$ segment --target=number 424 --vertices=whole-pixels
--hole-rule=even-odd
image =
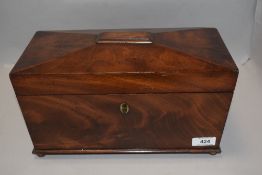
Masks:
[[[202,143],[211,143],[211,141],[206,139],[203,139],[199,142]]]

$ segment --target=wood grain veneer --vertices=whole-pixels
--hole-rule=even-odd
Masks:
[[[222,135],[238,75],[238,69],[217,30],[213,28],[186,28],[184,29],[131,29],[109,30],[57,31],[43,31],[37,32],[10,73],[10,78],[30,134],[34,147],[34,153],[40,156],[47,154],[75,154],[108,153],[178,153],[182,152],[193,153],[209,153],[214,154],[220,152],[220,143]],[[192,146],[193,137],[216,137],[216,145],[208,146]],[[118,109],[122,102],[128,104],[129,110],[125,115]]]

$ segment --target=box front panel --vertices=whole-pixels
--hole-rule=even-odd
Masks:
[[[158,150],[171,149],[218,148],[232,97],[232,93],[172,93],[168,94],[140,94],[108,95],[64,95],[42,96],[18,96],[19,103],[21,107],[28,129],[34,145],[35,149],[73,149],[77,150],[86,149],[132,149],[141,150],[160,149]]]

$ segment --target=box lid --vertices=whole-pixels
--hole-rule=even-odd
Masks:
[[[69,31],[41,31],[37,32],[10,73],[10,77],[16,94],[21,95],[69,94],[96,94],[129,93],[158,93],[181,92],[220,92],[233,91],[235,86],[238,70],[234,62],[217,30],[213,28],[187,28],[185,29],[136,29],[114,30],[91,30]]]

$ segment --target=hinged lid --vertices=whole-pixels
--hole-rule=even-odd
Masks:
[[[59,94],[90,94],[135,93],[158,93],[181,92],[218,92],[233,91],[235,86],[238,70],[233,60],[225,46],[217,30],[213,28],[191,28],[187,29],[142,29],[120,30],[96,30],[74,31],[41,31],[36,33],[21,57],[10,73],[10,77],[17,95],[36,95]]]

